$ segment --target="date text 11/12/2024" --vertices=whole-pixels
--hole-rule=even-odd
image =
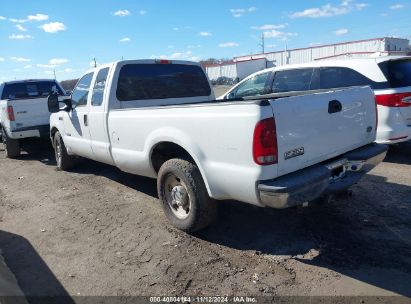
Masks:
[[[257,299],[255,297],[241,296],[225,297],[227,296],[199,296],[191,297],[187,296],[177,297],[170,297],[164,296],[166,297],[150,297],[150,302],[153,303],[189,303],[193,302],[198,303],[257,303]]]

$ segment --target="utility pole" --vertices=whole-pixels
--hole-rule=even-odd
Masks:
[[[261,43],[260,41],[259,45],[261,48],[263,55],[265,52],[265,36],[263,32],[261,35]]]
[[[56,73],[55,69],[53,69],[54,79],[56,79]]]
[[[93,58],[94,62],[94,66],[96,69],[97,65],[96,58]]]

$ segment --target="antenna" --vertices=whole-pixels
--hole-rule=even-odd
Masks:
[[[264,31],[261,35],[261,43],[260,41],[259,45],[261,48],[263,55],[265,52],[265,38]]]
[[[93,58],[94,64],[94,68],[98,67],[97,66],[96,58]]]

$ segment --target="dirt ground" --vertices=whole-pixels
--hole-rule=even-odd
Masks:
[[[373,296],[386,303],[392,302],[381,296],[400,295],[411,298],[411,143],[392,147],[384,163],[375,169],[353,188],[353,197],[340,199],[324,206],[278,210],[259,208],[237,202],[221,202],[219,219],[213,226],[192,237],[169,226],[164,216],[157,198],[155,181],[121,172],[113,167],[85,160],[70,172],[56,172],[54,156],[48,143],[28,146],[28,152],[14,160],[6,159],[4,151],[0,148],[0,247],[8,265],[15,275],[24,293],[30,296],[77,295],[170,295],[183,295],[324,296]]]

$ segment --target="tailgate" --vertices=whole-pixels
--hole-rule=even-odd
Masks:
[[[402,107],[400,108],[400,112],[404,120],[406,125],[409,127],[411,127],[411,106],[407,107]]]
[[[407,125],[409,128],[411,125],[411,85],[406,87],[396,88],[392,88],[381,90],[375,90],[375,94],[377,97],[377,102],[378,102],[379,97],[392,97],[389,99],[389,103],[380,102],[379,107],[383,107],[388,113],[389,110],[392,115],[391,122],[386,121],[385,123],[390,125],[390,127],[394,128],[390,124],[398,123]],[[396,106],[390,103],[401,103],[401,106]],[[398,111],[400,115],[395,115]],[[403,126],[398,126],[399,128],[403,128]]]
[[[399,88],[395,89],[395,93],[400,95],[401,96],[405,96],[400,99],[408,106],[399,107],[399,110],[403,119],[405,124],[409,127],[411,127],[411,87],[409,86],[407,87]]]
[[[47,97],[42,98],[22,99],[8,100],[7,104],[13,107],[14,117],[15,115],[15,121],[11,123],[11,129],[13,130],[38,126],[45,125],[49,125],[50,114],[48,110],[47,101]]]
[[[319,163],[375,141],[376,110],[374,93],[367,87],[354,87],[356,88],[341,89],[333,91],[277,99],[269,102],[273,110],[276,123],[278,148],[278,174],[283,175]]]

